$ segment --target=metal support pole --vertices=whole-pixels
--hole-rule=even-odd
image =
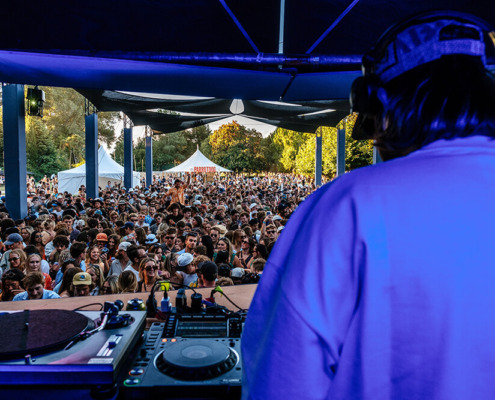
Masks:
[[[373,147],[373,164],[381,163],[383,161],[376,147]]]
[[[146,183],[146,187],[148,187],[153,184],[152,183],[153,164],[152,141],[152,133],[151,129],[148,125],[146,128]]]
[[[340,129],[337,130],[337,147],[336,168],[336,175],[339,176],[345,174],[345,122],[342,127],[342,124]]]
[[[316,138],[315,159],[315,183],[317,187],[321,186],[322,180],[322,129],[321,127],[317,129],[316,134]]]
[[[3,87],[2,97],[3,105],[4,149],[5,172],[6,206],[11,218],[15,220],[25,218],[28,212],[27,209],[26,156],[25,112],[24,93],[24,86],[19,84],[11,84]]]
[[[98,117],[96,112],[85,116],[85,139],[86,145],[85,149],[86,181],[86,190],[87,198],[95,199],[95,198],[99,197],[98,176],[99,178],[98,153]]]
[[[125,116],[124,121],[124,187],[128,190],[134,186],[132,184],[133,180],[133,137],[132,126],[129,120]]]

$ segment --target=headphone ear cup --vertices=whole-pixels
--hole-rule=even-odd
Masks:
[[[376,120],[382,116],[384,108],[384,99],[386,103],[386,92],[378,83],[377,77],[372,75],[357,78],[353,83],[351,89],[350,96],[351,112],[356,112],[358,115],[352,133],[352,137],[357,140],[370,139],[376,134]]]
[[[383,99],[386,99],[386,92],[379,84],[376,76],[373,75],[369,76],[365,76],[355,79],[351,87],[350,98],[351,112],[354,112],[366,114],[374,114],[381,113],[383,109]]]

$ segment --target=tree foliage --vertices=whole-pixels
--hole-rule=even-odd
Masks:
[[[212,132],[207,125],[187,130],[153,137],[153,169],[157,171],[166,170],[186,160],[199,148],[204,155],[223,167],[239,172],[279,171],[313,175],[315,167],[315,134],[298,132],[279,128],[267,137],[263,138],[261,134],[255,130],[247,128],[234,121]],[[49,175],[82,163],[85,157],[85,134],[84,97],[72,89],[64,88],[42,87],[46,94],[44,118],[26,116],[26,146],[28,169],[38,177]],[[371,141],[353,141],[350,134],[356,117],[351,115],[338,126],[346,129],[346,171],[371,164],[373,148]],[[99,141],[114,149],[113,156],[118,163],[124,165],[123,132],[117,138],[115,134],[115,126],[120,117],[118,113],[110,113],[98,112],[98,127]],[[321,127],[323,147],[322,156],[322,173],[329,178],[334,177],[336,172],[336,152],[337,128]],[[133,168],[139,172],[145,169],[145,138],[139,138],[135,140],[133,151]],[[3,124],[0,124],[0,150],[3,154]],[[0,159],[0,167],[3,167],[3,159]]]
[[[267,169],[267,163],[261,152],[263,139],[261,134],[255,130],[246,128],[235,121],[230,123],[223,125],[210,136],[209,140],[214,161],[218,164],[228,169],[235,171],[243,171],[252,172]]]
[[[34,174],[35,178],[40,179],[45,175],[49,176],[60,171],[62,164],[59,153],[55,147],[53,138],[45,124],[39,119],[30,119],[29,123],[27,127],[26,140],[27,169]]]

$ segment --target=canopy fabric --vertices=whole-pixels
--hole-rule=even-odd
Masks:
[[[412,0],[393,1],[335,0],[287,0],[281,16],[281,0],[169,0],[165,1],[147,0],[105,0],[88,0],[84,2],[52,0],[49,13],[42,1],[9,2],[9,15],[0,26],[0,78],[3,82],[143,92],[193,95],[225,99],[276,100],[292,101],[326,99],[346,99],[353,76],[359,75],[361,57],[389,26],[415,14],[436,9],[445,9],[471,13],[495,25],[495,1],[438,0],[431,2]]]
[[[0,82],[71,87],[82,90],[142,92],[206,97],[207,99],[164,102],[151,98],[136,102],[135,96],[104,101],[89,93],[84,94],[102,111],[107,108],[131,113],[136,123],[150,125],[157,132],[170,132],[210,122],[233,113],[224,111],[232,99],[281,101],[310,107],[309,102],[347,99],[352,81],[361,74],[360,63],[362,56],[388,27],[418,13],[444,9],[475,14],[495,27],[495,1],[438,0],[431,2],[412,0],[391,1],[339,0],[296,0],[283,2],[279,0],[157,0],[88,0],[84,2],[53,0],[48,13],[43,2],[28,0],[9,3],[9,16],[0,23]],[[343,108],[321,115],[312,113],[298,114],[281,110],[262,109],[256,104],[246,103],[243,116],[289,129],[314,132],[318,125],[335,125],[347,112]],[[145,112],[155,108],[205,115],[154,116]],[[495,65],[493,55],[489,55],[488,64]]]
[[[78,90],[101,111],[123,111],[128,115],[135,125],[147,125],[151,127],[155,134],[175,132],[237,115],[268,124],[296,131],[313,132],[320,126],[334,126],[349,113],[349,100],[304,101],[288,103],[284,102],[271,102],[252,100],[243,100],[236,104],[231,99],[205,99],[193,100],[160,98],[159,95],[135,94],[129,92],[86,90]],[[146,111],[153,108],[165,109],[173,113],[166,113]],[[176,112],[187,113],[189,115],[180,115]]]
[[[108,181],[111,181],[112,185],[116,183],[122,183],[124,178],[124,168],[110,157],[103,147],[100,147],[98,151],[98,173],[99,177],[98,184],[102,189],[107,185]],[[59,172],[58,175],[58,190],[62,193],[66,191],[73,194],[77,193],[81,185],[86,185],[86,164],[83,164],[75,168]],[[140,185],[140,174],[137,172],[133,172],[133,187]]]
[[[189,172],[204,173],[227,172],[233,172],[229,170],[218,165],[209,160],[198,148],[195,153],[184,162],[168,170],[164,171],[166,173],[174,173]]]

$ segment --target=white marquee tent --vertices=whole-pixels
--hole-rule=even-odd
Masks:
[[[99,177],[98,184],[101,188],[105,187],[110,180],[112,184],[124,182],[124,168],[110,157],[103,147],[101,145],[98,151],[98,173]],[[73,194],[78,192],[80,186],[86,184],[86,168],[85,163],[75,168],[64,171],[58,172],[58,190],[61,194],[66,191]],[[134,187],[140,184],[140,174],[137,172],[133,172],[133,187]]]
[[[231,172],[231,171],[218,165],[214,163],[201,153],[199,147],[192,156],[182,163],[168,170],[164,171],[166,173],[194,172],[197,173],[205,173],[212,172],[210,173],[221,172]]]

